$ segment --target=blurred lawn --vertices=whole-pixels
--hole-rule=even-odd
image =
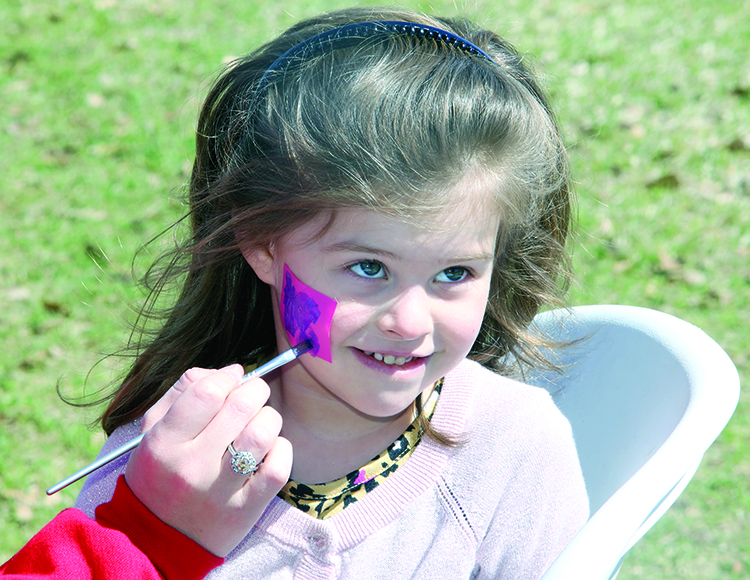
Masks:
[[[0,337],[0,562],[5,560],[58,511],[72,503],[80,483],[49,499],[42,490],[92,459],[104,438],[84,425],[96,415],[62,405],[55,392],[56,382],[67,394],[91,394],[116,378],[119,362],[99,356],[122,346],[132,314],[127,304],[139,301],[130,263],[139,246],[181,214],[177,195],[188,174],[192,153],[191,132],[202,93],[225,59],[254,47],[301,17],[350,4],[332,1],[265,3],[194,0],[59,0],[41,3],[7,0],[0,5]],[[462,14],[487,25],[535,56],[538,68],[544,73],[571,147],[580,201],[580,227],[573,254],[581,283],[573,290],[572,303],[620,303],[646,306],[672,313],[703,328],[729,352],[747,385],[750,365],[750,129],[750,5],[745,0],[669,3],[582,0],[495,3],[478,0],[461,8],[447,2],[403,2],[434,14]],[[744,393],[738,410],[681,499],[627,557],[619,579],[665,579],[750,578],[749,399]],[[137,259],[134,270],[140,275],[149,257]]]

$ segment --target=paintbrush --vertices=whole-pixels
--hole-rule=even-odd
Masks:
[[[145,432],[74,473],[46,490],[46,495],[51,495],[73,483],[135,448],[140,444]],[[306,340],[285,351],[266,363],[243,376],[239,383],[240,385],[251,379],[260,377],[294,360],[301,355],[313,349],[313,341]]]

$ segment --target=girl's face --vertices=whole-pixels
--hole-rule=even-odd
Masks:
[[[303,226],[266,251],[245,252],[245,256],[260,278],[272,288],[279,351],[291,346],[280,318],[278,304],[284,282],[285,263],[302,283],[338,301],[330,329],[332,362],[305,355],[283,372],[282,387],[306,388],[318,401],[321,396],[329,403],[342,404],[365,416],[381,418],[396,416],[411,406],[418,394],[431,386],[466,357],[480,329],[488,297],[499,217],[475,203],[451,208],[412,224],[368,209],[337,210],[333,225],[317,238],[329,215]]]

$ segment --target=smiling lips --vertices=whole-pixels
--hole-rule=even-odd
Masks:
[[[420,358],[422,357],[402,356],[397,356],[389,354],[384,355],[380,353],[364,351],[361,351],[365,354],[374,358],[375,359],[388,365],[402,366],[407,363],[411,361],[415,358]]]

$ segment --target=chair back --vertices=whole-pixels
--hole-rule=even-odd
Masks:
[[[555,355],[564,373],[536,372],[524,380],[548,389],[572,426],[590,502],[591,518],[544,575],[542,580],[606,580],[615,578],[625,554],[675,501],[695,473],[703,455],[729,421],[739,399],[739,378],[735,367],[721,347],[698,328],[671,315],[644,308],[625,306],[587,306],[541,313],[533,323],[554,339],[574,343]]]

